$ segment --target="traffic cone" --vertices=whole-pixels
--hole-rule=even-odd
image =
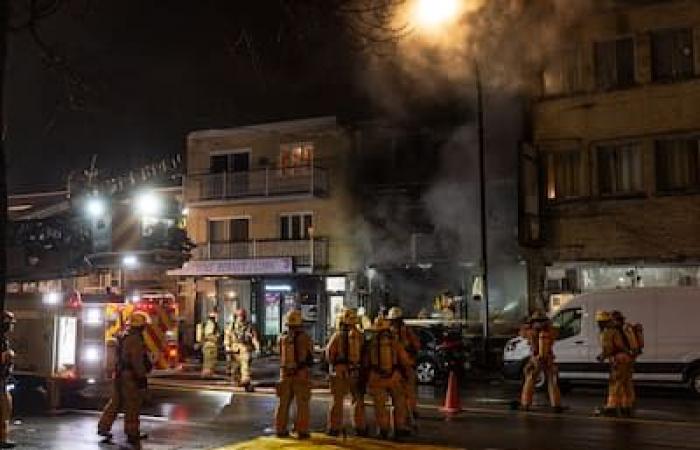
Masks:
[[[450,371],[449,375],[448,384],[448,388],[446,394],[444,406],[440,410],[445,413],[450,414],[455,414],[461,411],[461,402],[457,376],[455,371]]]

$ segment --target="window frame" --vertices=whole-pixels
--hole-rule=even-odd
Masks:
[[[543,189],[544,199],[546,204],[556,204],[587,199],[591,197],[590,182],[590,159],[587,155],[587,150],[580,146],[576,147],[554,148],[538,149],[542,163],[541,167],[544,183]],[[557,186],[556,167],[557,158],[564,154],[578,154],[578,164],[579,178],[577,183],[579,191],[576,195],[562,196],[558,196],[559,186]],[[552,187],[554,188],[554,196],[550,195]],[[554,165],[554,169],[550,167],[550,163]],[[551,175],[554,174],[553,181]],[[552,186],[552,180],[555,184]],[[550,160],[554,157],[554,161]]]
[[[636,197],[645,194],[645,183],[644,144],[644,140],[630,140],[626,141],[602,142],[594,143],[592,147],[594,152],[595,158],[596,189],[599,196],[603,198]],[[612,190],[609,192],[604,192],[602,186],[603,170],[601,154],[606,150],[611,151],[615,151],[616,156],[621,150],[632,148],[636,149],[638,168],[639,186],[634,189],[619,191]],[[615,167],[615,180],[611,181],[612,186],[617,179],[620,167]]]
[[[253,240],[251,234],[253,227],[253,223],[252,216],[243,214],[244,215],[223,216],[211,217],[207,217],[206,221],[207,225],[207,238],[206,242],[211,243],[222,243],[245,242],[247,241],[232,241],[232,225],[234,220],[248,220],[248,241],[249,241]],[[211,222],[227,222],[226,233],[226,239],[222,241],[211,241]]]
[[[652,29],[649,34],[651,83],[673,83],[686,81],[697,77],[697,69],[695,61],[697,50],[695,40],[695,31],[693,26],[681,26],[677,27]],[[680,32],[688,32],[690,36],[689,42],[691,53],[689,57],[690,63],[690,72],[685,75],[677,75],[677,68],[674,64],[676,61],[671,53],[671,76],[660,76],[657,69],[659,60],[656,49],[655,38],[665,35],[674,34],[674,39]],[[674,51],[675,49],[675,41],[674,43]]]
[[[315,214],[311,211],[301,211],[299,212],[290,212],[280,213],[278,216],[278,232],[279,240],[284,241],[299,241],[308,240],[311,238],[312,234],[307,235],[308,231],[304,226],[305,221],[305,217],[310,216],[311,218],[311,229],[316,229],[317,225]],[[300,217],[301,236],[300,239],[294,239],[293,236],[292,217]],[[287,226],[288,232],[288,237],[284,238],[282,231],[283,229],[282,222],[283,217],[289,219]]]
[[[240,147],[242,148],[229,149],[211,150],[208,155],[209,157],[209,173],[234,173],[232,169],[232,156],[240,154],[248,154],[248,171],[252,170],[252,148],[248,147]],[[224,155],[227,159],[226,170],[222,171],[214,172],[212,166],[212,161],[213,157],[220,157]],[[247,172],[245,171],[239,171],[242,172]]]
[[[602,40],[597,40],[593,42],[593,71],[595,90],[605,92],[632,88],[638,85],[637,74],[637,43],[634,35],[622,35],[610,39]],[[614,45],[614,60],[615,64],[614,71],[614,82],[607,85],[602,85],[599,75],[599,70],[598,49],[600,45]],[[626,83],[621,83],[620,78],[619,49],[618,44],[630,40],[631,48],[632,79]]]
[[[691,194],[700,192],[700,135],[694,134],[682,135],[659,137],[653,139],[654,155],[654,168],[655,184],[654,182],[655,193],[658,195]],[[671,141],[695,141],[696,145],[695,151],[698,153],[697,156],[696,168],[698,171],[695,184],[682,187],[663,187],[661,183],[661,174],[660,172],[661,166],[659,157],[662,152],[659,147],[660,143]]]

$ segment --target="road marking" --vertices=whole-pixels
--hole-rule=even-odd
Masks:
[[[533,411],[525,412],[476,407],[463,407],[461,413],[484,415],[518,417],[522,418],[531,417],[553,419],[574,419],[584,421],[595,421],[615,423],[634,424],[660,426],[670,426],[692,428],[700,428],[700,422],[673,420],[662,420],[646,418],[623,418],[574,414],[539,412]],[[160,384],[152,389],[186,392],[200,393],[204,391],[238,394],[243,396],[258,397],[258,398],[275,396],[274,390],[269,388],[264,391],[246,392],[242,390],[238,391],[231,387],[226,388],[186,386],[171,384]],[[313,399],[327,402],[332,399],[327,391],[314,392]],[[419,403],[417,406],[422,409],[436,411],[441,409],[441,405]],[[371,401],[366,401],[367,405],[373,405]],[[451,416],[458,419],[459,414]]]

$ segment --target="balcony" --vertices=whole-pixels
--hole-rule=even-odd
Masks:
[[[210,242],[197,245],[193,252],[193,260],[249,259],[292,257],[296,267],[302,266],[318,268],[328,266],[328,240],[324,238],[316,238],[312,241],[308,240],[254,240],[239,242]],[[311,258],[313,248],[313,262]]]
[[[185,180],[185,199],[188,204],[213,204],[241,200],[263,200],[285,196],[324,195],[328,192],[328,172],[325,168],[309,166],[283,169],[273,168],[241,172],[229,172],[188,175]]]

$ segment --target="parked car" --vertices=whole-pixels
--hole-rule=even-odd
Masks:
[[[554,349],[562,381],[573,383],[583,381],[606,381],[608,377],[608,365],[597,361],[596,356],[600,354],[599,333],[595,318],[596,310],[620,310],[630,323],[640,323],[644,326],[645,347],[635,366],[635,380],[653,383],[669,383],[686,387],[700,396],[700,329],[696,320],[700,315],[700,287],[670,287],[666,288],[641,288],[604,291],[580,295],[570,300],[552,316],[553,323],[561,330]],[[510,340],[504,348],[503,367],[504,376],[513,379],[521,379],[523,366],[531,354],[527,340],[517,337]]]
[[[467,353],[460,330],[439,325],[424,326],[412,325],[411,327],[421,341],[421,349],[416,357],[416,377],[419,384],[431,384],[443,381],[448,377],[450,367],[458,367],[458,370],[469,369]]]

